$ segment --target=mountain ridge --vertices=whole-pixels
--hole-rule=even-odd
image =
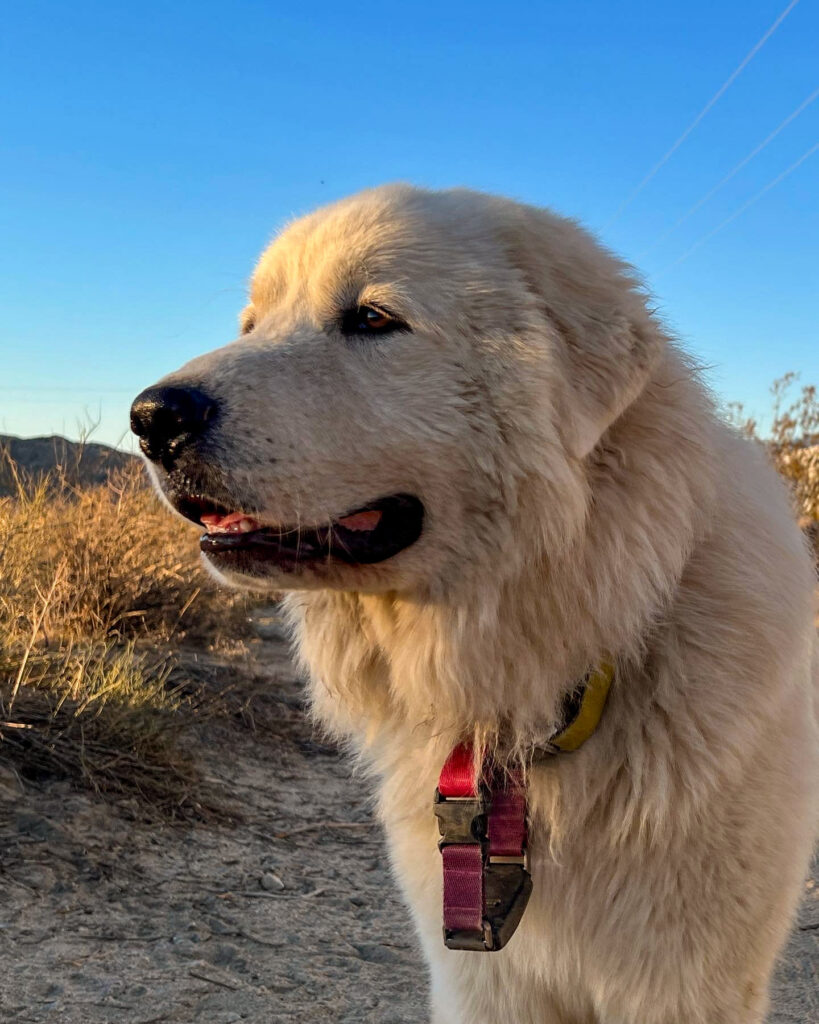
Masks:
[[[19,467],[27,477],[41,478],[57,470],[72,485],[96,485],[105,483],[113,472],[131,463],[137,456],[121,451],[103,443],[90,441],[75,442],[56,434],[36,437],[23,438],[13,435],[0,434],[0,497],[12,494],[15,490],[15,476],[13,466]]]

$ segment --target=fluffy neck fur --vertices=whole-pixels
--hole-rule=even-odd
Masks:
[[[565,544],[545,550],[533,538],[550,534],[541,522],[564,497],[543,479],[529,475],[518,493],[512,530],[532,537],[531,545],[515,545],[523,554],[515,564],[486,565],[464,573],[465,585],[424,595],[364,594],[325,591],[292,593],[285,602],[296,632],[300,657],[309,671],[314,710],[321,723],[337,736],[351,739],[360,750],[382,746],[394,729],[411,731],[419,745],[434,739],[446,745],[466,736],[501,737],[512,752],[521,752],[551,733],[566,688],[599,658],[611,652],[622,670],[645,659],[652,628],[671,599],[690,554],[706,532],[716,490],[717,465],[711,436],[716,427],[709,399],[680,354],[670,347],[647,387],[583,463],[574,466],[574,505],[580,494],[582,515],[573,530],[564,529]]]

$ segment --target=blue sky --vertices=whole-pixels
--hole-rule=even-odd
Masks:
[[[780,14],[787,0],[662,3],[634,2],[401,4],[233,2],[18,2],[5,6],[0,46],[0,347],[0,433],[77,435],[80,423],[99,419],[96,437],[113,443],[125,435],[131,396],[191,356],[232,339],[249,272],[260,249],[282,221],[352,191],[392,179],[432,186],[466,185],[507,194],[576,216],[642,269],[663,313],[691,351],[708,366],[717,393],[762,413],[771,380],[792,369],[819,383],[819,152],[679,264],[675,261],[819,141],[819,100],[810,105],[714,197],[657,246],[661,235],[819,86],[819,2],[801,0],[678,150],[616,219],[613,215]]]

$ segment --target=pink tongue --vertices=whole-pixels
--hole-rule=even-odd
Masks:
[[[373,510],[371,511],[364,511],[339,519],[338,524],[349,530],[364,532],[368,532],[374,530],[380,521],[382,515],[381,511]]]

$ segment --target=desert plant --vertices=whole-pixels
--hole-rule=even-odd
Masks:
[[[812,542],[819,560],[819,396],[815,385],[804,385],[795,392],[799,375],[789,373],[772,384],[772,416],[769,431],[763,435],[756,419],[747,416],[741,403],[732,403],[727,410],[729,420],[745,434],[765,447],[776,468],[791,487],[800,524]]]
[[[194,760],[178,740],[180,695],[166,684],[170,667],[166,658],[136,652],[132,642],[123,645],[112,643],[69,646],[60,651],[38,652],[26,660],[23,673],[15,676],[15,685],[5,688],[3,713],[0,717],[0,756],[13,763],[22,778],[35,781],[55,777],[66,778],[105,794],[139,794],[154,810],[184,817],[202,810]]]
[[[819,398],[815,385],[804,385],[795,399],[790,399],[790,391],[797,379],[796,374],[789,374],[773,384],[774,414],[769,445],[777,468],[792,486],[801,516],[806,524],[819,521]]]
[[[137,461],[113,472],[107,484],[85,487],[61,482],[57,473],[29,482],[17,468],[17,493],[0,500],[0,562],[3,584],[0,594],[0,638],[16,640],[30,635],[36,617],[41,643],[144,636],[164,641],[181,632],[198,631],[218,639],[230,628],[241,630],[244,619],[242,599],[218,590],[200,569],[193,529],[168,515],[145,482],[143,469]]]
[[[181,709],[192,704],[191,688],[168,683],[177,658],[174,649],[182,638],[218,646],[231,644],[247,629],[245,599],[219,590],[200,568],[194,529],[168,515],[146,483],[143,468],[136,460],[114,468],[105,483],[83,484],[75,472],[54,471],[31,476],[7,457],[4,470],[13,492],[0,500],[0,756],[13,759],[23,775],[64,774],[96,789],[120,793],[130,789],[175,812],[196,805],[191,782],[195,772],[178,739]]]

